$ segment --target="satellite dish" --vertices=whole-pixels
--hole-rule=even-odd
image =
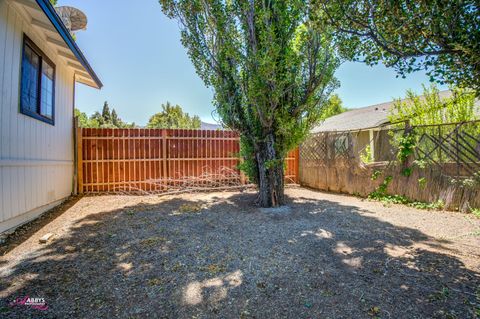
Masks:
[[[74,32],[80,30],[86,30],[87,24],[87,18],[85,14],[80,10],[76,8],[68,6],[61,6],[55,8],[58,14],[64,23],[67,28],[70,32]]]

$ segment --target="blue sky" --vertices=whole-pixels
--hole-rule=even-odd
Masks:
[[[199,115],[203,121],[212,122],[212,91],[205,87],[197,75],[179,39],[179,30],[176,22],[165,17],[162,12],[157,0],[139,0],[135,1],[119,0],[59,0],[58,5],[69,5],[79,8],[88,15],[88,29],[77,33],[77,42],[105,86],[100,91],[80,84],[76,86],[76,104],[79,109],[89,114],[101,109],[104,101],[108,101],[110,106],[115,108],[122,119],[142,125],[146,124],[150,116],[161,109],[161,104],[167,101],[181,105],[188,113]],[[417,73],[409,76],[405,79],[396,78],[393,70],[378,66],[372,68],[360,63],[344,63],[336,73],[342,85],[337,91],[345,106],[351,108],[360,107],[383,102],[403,96],[407,88],[421,93],[421,83],[429,83],[425,74]]]

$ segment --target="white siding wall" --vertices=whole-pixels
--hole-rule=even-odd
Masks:
[[[46,42],[43,35],[35,30],[24,18],[16,6],[8,1],[0,0],[0,161],[0,232],[24,222],[36,216],[54,204],[70,195],[72,190],[73,162],[73,130],[72,126],[73,110],[73,72]],[[55,111],[55,127],[19,113],[19,94],[22,44],[24,32],[56,64]]]

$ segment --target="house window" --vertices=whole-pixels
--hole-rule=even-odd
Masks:
[[[21,79],[20,108],[21,113],[35,118],[50,124],[54,125],[55,66],[51,61],[28,37],[24,36],[22,64]]]

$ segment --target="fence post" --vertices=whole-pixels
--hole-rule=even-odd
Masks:
[[[409,120],[408,119],[405,123],[405,126],[403,135],[404,137],[407,136],[412,133],[414,128],[411,125]],[[410,165],[412,160],[412,157],[415,155],[410,155],[405,161],[403,164],[403,169],[407,169]]]
[[[460,175],[460,162],[459,145],[459,133],[458,131],[460,126],[457,126],[455,129],[455,136],[456,160],[456,165],[457,177],[461,176]]]
[[[163,174],[166,174],[164,175],[167,179],[169,176],[169,175],[167,172],[167,163],[168,157],[166,153],[167,153],[167,131],[166,129],[162,129],[162,151],[163,163],[162,161],[163,169]]]
[[[371,157],[370,160],[373,162],[375,162],[375,138],[374,131],[375,130],[371,129],[369,131],[369,137],[370,143],[369,141]],[[379,134],[378,132],[377,134]]]
[[[295,162],[294,160],[295,166],[295,182],[298,184],[300,184],[300,176],[299,172],[300,164],[300,146],[297,146],[295,153]]]
[[[443,165],[442,152],[442,148],[441,147],[437,147],[438,151],[439,163],[441,163],[442,165],[443,168],[446,165]],[[438,139],[442,144],[443,142],[443,140],[441,132],[441,127],[439,126],[437,127],[438,135]]]
[[[83,138],[82,133],[83,135],[82,129],[77,122],[76,129],[77,151],[77,186],[78,194],[83,194]]]

